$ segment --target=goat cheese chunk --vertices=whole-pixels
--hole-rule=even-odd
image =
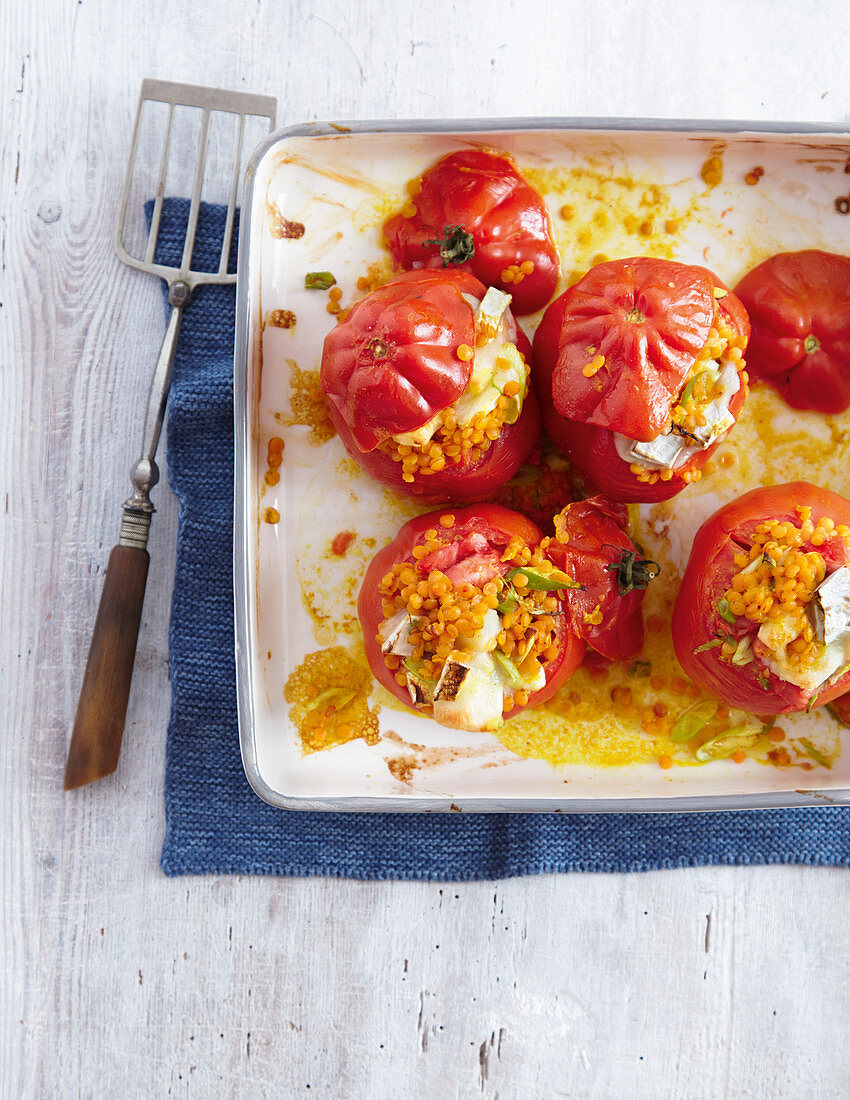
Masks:
[[[615,446],[620,457],[630,464],[639,464],[649,469],[673,469],[684,464],[695,453],[702,448],[690,446],[685,438],[675,432],[668,432],[649,441],[635,441],[617,433],[615,437]]]
[[[826,644],[832,643],[850,628],[850,567],[844,565],[824,579],[815,591],[811,607],[814,627],[818,640]]]
[[[496,674],[492,658],[487,654],[464,651],[454,651],[445,662],[434,693],[433,710],[435,721],[451,728],[473,731],[494,731],[502,726],[503,692],[501,681]]]
[[[694,456],[718,440],[734,425],[734,419],[729,410],[730,402],[741,387],[740,377],[734,362],[723,363],[717,378],[722,392],[702,410],[706,423],[697,427],[688,436],[683,435],[674,424],[667,433],[660,435],[649,441],[636,441],[615,432],[615,444],[619,457],[630,464],[639,464],[648,469],[675,469],[685,464]]]
[[[788,646],[799,634],[799,622],[790,615],[780,615],[761,626],[757,636],[770,653],[764,662],[778,677],[809,692],[815,692],[850,660],[850,629],[846,629],[826,644],[818,644],[814,660],[801,665],[792,665],[787,651]]]
[[[381,651],[385,654],[392,654],[402,657],[410,657],[414,651],[409,642],[409,635],[414,626],[419,621],[413,619],[406,610],[402,609],[389,619],[382,622],[379,627],[379,633],[381,640]]]

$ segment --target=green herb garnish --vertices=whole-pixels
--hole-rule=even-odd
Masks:
[[[560,570],[554,570],[548,577],[528,567],[520,567],[511,570],[506,574],[506,578],[509,582],[519,575],[523,575],[526,579],[525,588],[535,591],[561,591],[571,589],[581,589],[582,586]]]
[[[356,695],[356,691],[351,691],[341,687],[333,687],[325,690],[310,701],[308,709],[313,710],[325,709],[332,705],[337,712],[353,701]]]
[[[728,640],[730,640],[730,636],[719,636],[704,644],[695,648],[693,652],[695,655],[713,648],[721,646]]]
[[[648,661],[635,661],[631,666],[629,671],[630,675],[639,678],[645,678],[651,676],[651,663]]]
[[[500,594],[501,598],[496,608],[499,613],[504,614],[514,611],[518,607],[519,599],[517,592],[511,583],[506,581]]]
[[[683,404],[690,399],[691,396],[697,382],[703,375],[713,373],[709,371],[704,370],[699,372],[690,379],[685,386],[679,399],[679,404]]]
[[[746,724],[741,724],[730,728],[701,745],[695,752],[696,759],[703,762],[713,759],[723,759],[740,750],[754,749],[762,735],[761,730],[754,730]]]
[[[689,740],[708,724],[717,712],[718,704],[715,699],[704,699],[698,701],[688,708],[679,716],[670,733],[670,740],[676,743],[683,743]]]
[[[798,739],[801,746],[805,749],[806,753],[820,765],[828,769],[832,768],[832,761],[813,745],[813,743],[807,738],[802,737]]]
[[[491,654],[495,663],[504,674],[509,686],[514,689],[521,690],[526,687],[526,683],[513,661],[497,649]]]
[[[716,607],[721,617],[727,622],[734,625],[736,618],[734,614],[732,613],[727,599],[724,597],[717,601]]]
[[[335,276],[331,272],[325,271],[319,271],[315,272],[308,272],[305,276],[305,288],[310,289],[327,290],[336,284]]]
[[[436,683],[436,678],[426,676],[422,674],[421,669],[424,663],[423,659],[403,658],[402,662],[414,678],[423,682]]]

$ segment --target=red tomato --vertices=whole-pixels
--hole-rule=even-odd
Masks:
[[[459,509],[441,509],[411,520],[402,527],[395,539],[378,553],[367,568],[358,598],[358,613],[363,632],[367,659],[374,677],[397,698],[410,707],[410,697],[406,687],[399,685],[385,663],[378,640],[378,629],[385,618],[379,588],[381,580],[395,564],[403,561],[414,562],[413,548],[424,541],[425,531],[436,527],[442,540],[451,539],[451,545],[438,563],[425,558],[417,562],[417,570],[425,576],[431,568],[438,568],[457,584],[483,582],[508,571],[508,565],[499,561],[502,552],[514,535],[520,537],[533,549],[543,537],[539,528],[524,516],[497,505],[485,504]],[[580,664],[584,653],[584,643],[569,630],[566,615],[555,615],[558,631],[558,657],[545,663],[546,686],[530,696],[526,706],[533,706],[552,697]],[[443,515],[453,515],[454,525],[445,529],[439,522]],[[523,708],[517,707],[510,714],[518,713]]]
[[[396,215],[385,224],[385,237],[395,260],[404,268],[442,267],[455,262],[487,284],[512,294],[514,313],[527,314],[542,308],[554,293],[559,271],[558,255],[552,237],[549,214],[541,197],[523,178],[510,155],[482,149],[459,150],[442,158],[421,177],[421,189],[412,199],[417,211],[412,216]],[[526,275],[521,269],[522,264],[534,266]]]
[[[534,337],[533,381],[541,405],[544,429],[576,469],[612,499],[625,502],[654,502],[673,498],[690,482],[723,440],[702,449],[673,471],[669,479],[649,482],[640,479],[616,450],[615,432],[633,439],[649,440],[668,428],[671,412],[695,359],[712,324],[714,301],[725,322],[736,334],[749,335],[747,314],[733,293],[715,301],[712,288],[726,289],[721,281],[705,269],[661,260],[637,259],[600,264],[550,305]],[[682,292],[693,313],[680,303],[669,317],[663,314],[671,283]],[[729,413],[737,419],[747,394],[743,385],[729,402]],[[582,373],[597,355],[605,355],[605,365],[588,378]],[[628,319],[635,309],[645,320],[637,323]]]
[[[568,504],[554,521],[558,540],[550,544],[547,555],[553,563],[582,585],[582,589],[570,590],[564,593],[572,630],[590,646],[609,660],[634,657],[642,650],[644,633],[642,613],[644,590],[658,568],[656,564],[642,559],[623,527],[626,522],[625,507],[610,504],[602,496]]]
[[[530,389],[517,422],[504,425],[499,435],[478,459],[449,463],[439,472],[415,473],[413,482],[404,481],[401,463],[377,447],[391,436],[416,430],[459,398],[469,383],[474,362],[457,358],[460,346],[475,347],[475,313],[464,295],[482,299],[486,287],[466,271],[420,271],[402,273],[354,305],[345,321],[336,326],[325,339],[321,368],[321,385],[329,400],[331,420],[348,452],[377,480],[402,493],[460,500],[482,498],[512,477],[536,443],[540,428],[539,407]],[[507,310],[507,337],[529,359],[531,347]]]
[[[734,562],[734,556],[749,549],[757,525],[768,518],[801,525],[796,507],[810,506],[812,523],[826,515],[837,524],[850,525],[850,501],[834,493],[804,482],[754,489],[717,511],[698,530],[673,611],[672,636],[677,659],[688,676],[728,704],[758,714],[780,714],[807,709],[813,694],[781,678],[759,659],[757,646],[754,661],[738,667],[722,657],[719,645],[697,650],[727,635],[737,640],[757,634],[759,624],[742,616],[726,621],[719,605],[739,568]],[[804,544],[803,551],[816,551],[824,557],[828,574],[850,562],[850,551],[841,536],[834,535],[821,545]],[[816,695],[818,706],[838,697],[850,688],[850,670],[832,687]]]
[[[835,718],[845,726],[850,727],[850,693],[846,694],[833,700],[829,705],[829,709]]]
[[[520,512],[538,525],[548,535],[554,534],[553,516],[576,497],[570,468],[563,455],[550,444],[546,444],[530,455],[526,462],[509,482],[490,496],[493,501]]]
[[[850,257],[813,250],[777,254],[751,270],[736,287],[736,292],[749,312],[753,328],[747,356],[748,369],[752,377],[769,382],[792,407],[833,414],[843,412],[850,404]]]

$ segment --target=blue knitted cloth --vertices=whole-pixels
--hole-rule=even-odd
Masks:
[[[799,863],[850,866],[850,809],[823,808],[706,814],[610,815],[342,814],[289,812],[265,805],[250,789],[241,766],[236,713],[232,582],[233,440],[232,369],[235,299],[233,287],[202,287],[185,316],[170,395],[167,440],[169,478],[180,505],[176,572],[170,630],[171,713],[168,733],[165,789],[167,824],[161,864],[166,874],[231,873],[346,876],[364,879],[472,880],[557,871],[625,871],[713,864]],[[178,264],[188,204],[181,199],[165,203],[157,259]],[[200,218],[194,266],[215,269],[224,213],[220,207],[205,207]]]

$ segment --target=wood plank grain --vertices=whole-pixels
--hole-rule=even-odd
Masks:
[[[282,124],[313,118],[606,114],[843,120],[845,111],[847,10],[838,0],[803,9],[786,0],[770,6],[722,0],[689,13],[657,0],[590,5],[493,0],[484,11],[445,0],[347,6],[328,0],[208,0],[183,3],[42,0],[38,5],[4,5],[0,77],[0,515],[0,714],[0,1096],[5,1097],[464,1097],[844,1097],[850,992],[845,924],[850,880],[845,872],[807,868],[713,869],[634,876],[566,876],[466,885],[203,878],[167,881],[156,867],[163,828],[162,775],[167,714],[167,627],[177,509],[164,483],[157,489],[147,596],[121,762],[116,774],[90,790],[61,795],[62,767],[108,549],[115,541],[147,385],[164,324],[159,287],[116,261],[110,243],[139,82],[148,75],[277,94]]]

